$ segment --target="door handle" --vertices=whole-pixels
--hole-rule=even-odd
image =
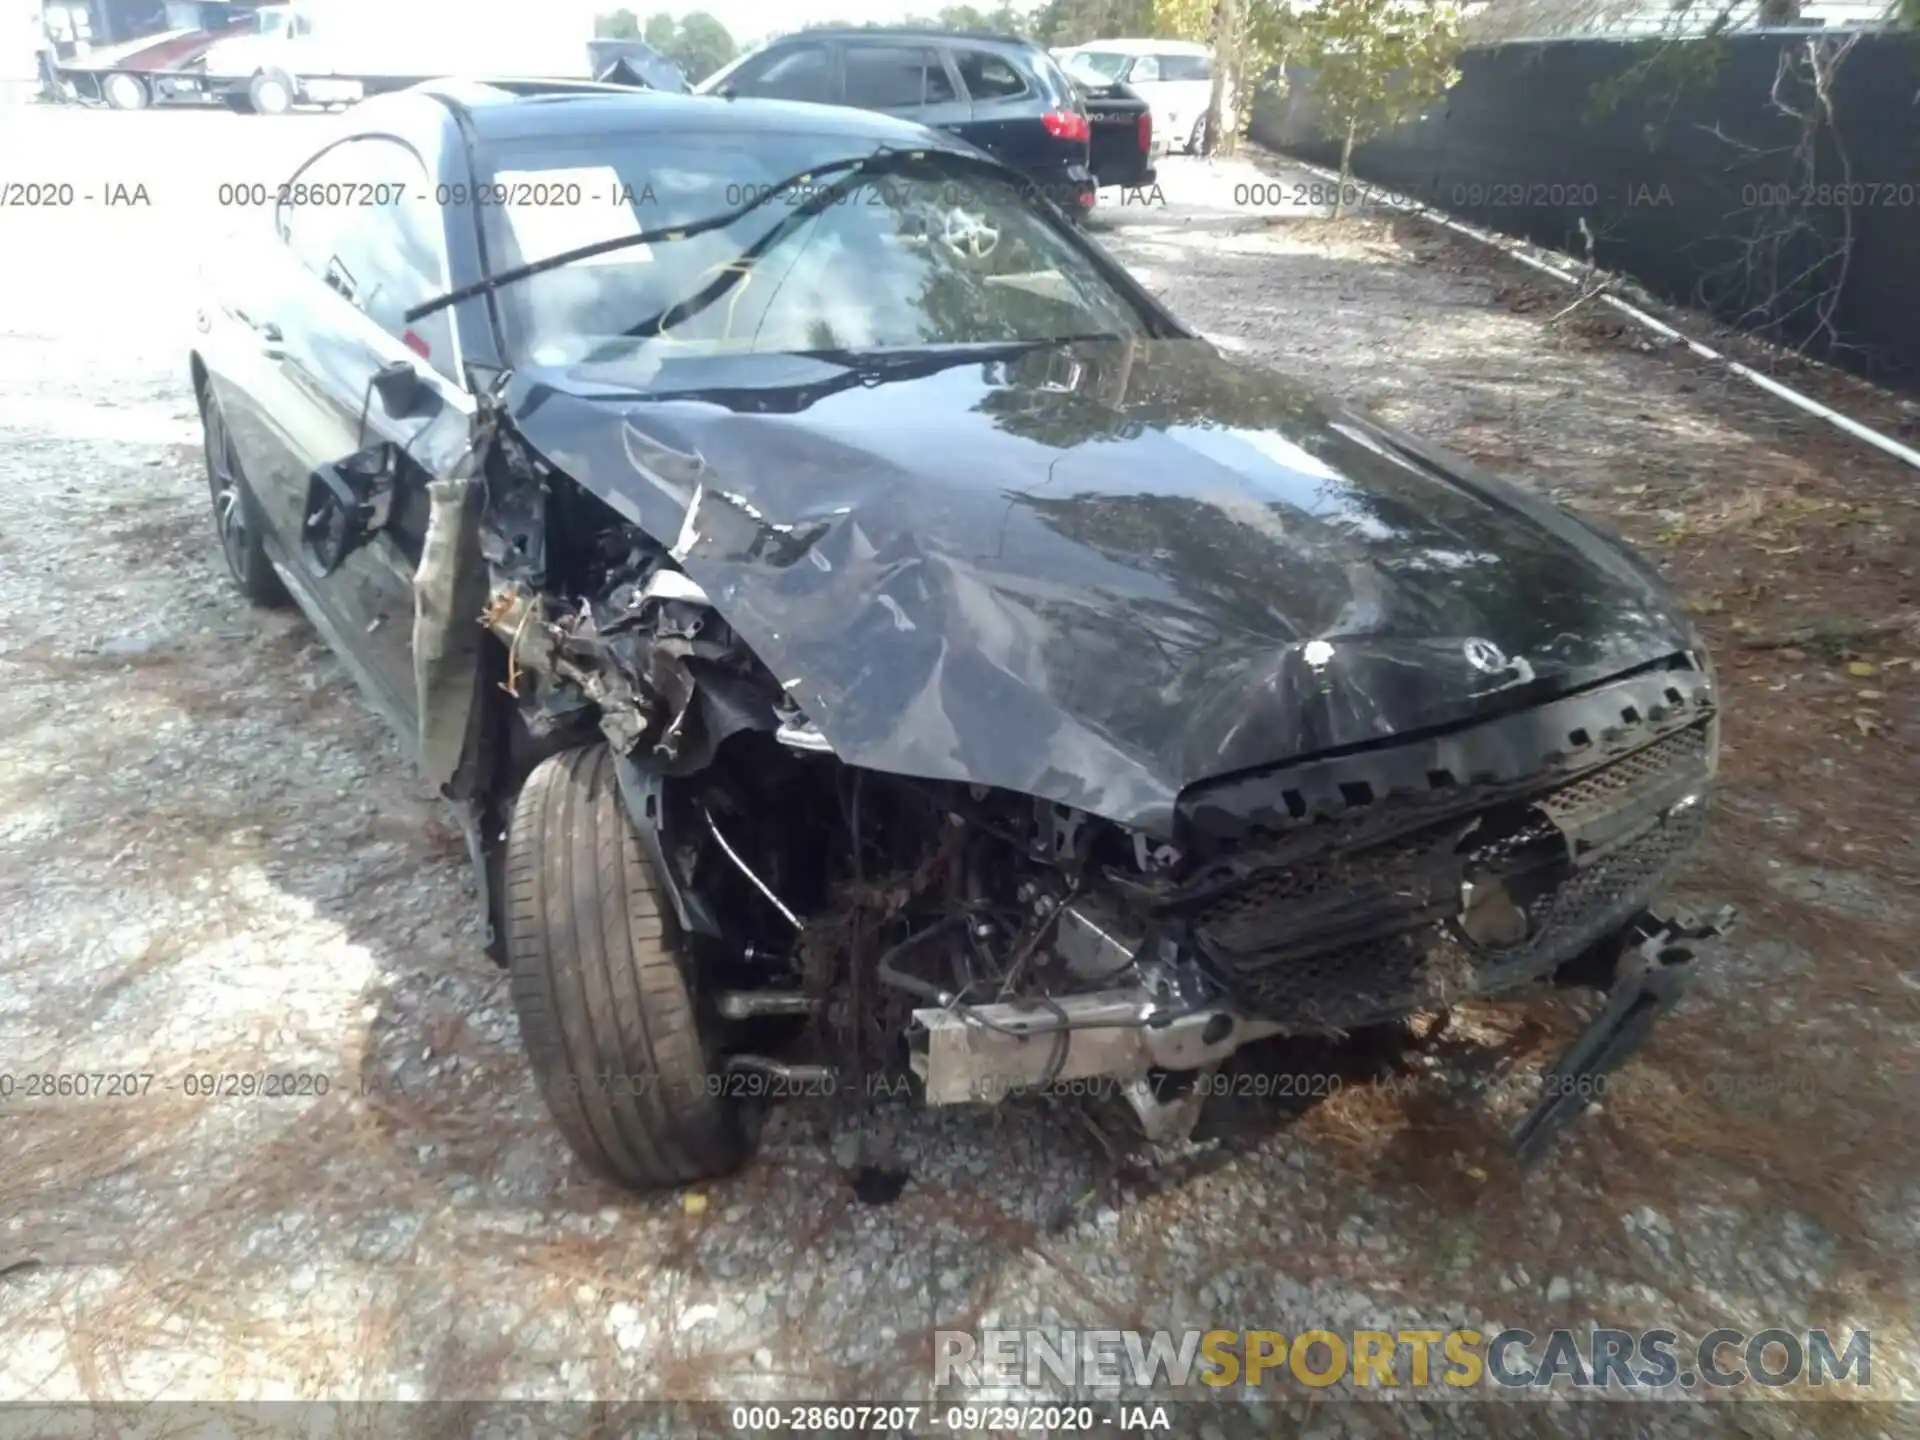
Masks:
[[[268,348],[270,354],[279,354],[275,348],[283,342],[284,336],[278,324],[271,321],[257,321],[244,310],[235,307],[234,313],[237,318],[256,332],[264,346]]]

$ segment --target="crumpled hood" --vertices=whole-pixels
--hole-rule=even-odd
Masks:
[[[681,357],[518,371],[506,395],[513,426],[554,465],[664,542],[850,764],[1029,792],[1165,836],[1179,790],[1200,779],[1511,710],[1685,649],[1689,629],[1652,567],[1566,512],[1197,341],[1080,343],[995,357],[884,358],[867,374],[807,356]]]

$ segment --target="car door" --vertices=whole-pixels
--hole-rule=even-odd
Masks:
[[[412,576],[424,544],[428,480],[465,446],[475,408],[459,382],[452,326],[445,311],[408,326],[405,311],[448,290],[444,227],[423,160],[392,136],[366,135],[343,140],[316,155],[290,182],[278,219],[285,260],[258,319],[272,330],[272,371],[263,386],[273,449],[257,489],[286,574],[361,684],[407,740],[413,737]],[[363,481],[374,523],[364,542],[333,558],[319,542],[343,506],[341,485]],[[405,384],[375,384],[382,373]]]
[[[1152,113],[1155,133],[1171,136],[1177,119],[1171,102],[1174,88],[1164,83],[1161,57],[1154,55],[1141,55],[1133,59],[1122,74],[1122,82],[1135,91],[1148,105]]]
[[[1055,158],[1050,136],[1039,121],[1048,106],[1047,99],[1025,73],[1002,53],[983,46],[955,44],[952,54],[971,108],[969,120],[957,129],[965,139],[1019,169],[1031,172],[1046,169]]]
[[[281,330],[271,317],[280,307],[293,267],[269,210],[245,209],[230,234],[209,247],[198,267],[202,297],[197,316],[197,347],[206,368],[210,400],[244,479],[265,518],[268,548],[276,550],[283,539],[273,503],[277,490],[276,467],[281,465],[289,445],[283,430],[289,421],[279,365]]]
[[[966,98],[941,46],[897,39],[855,40],[842,41],[840,102],[853,107],[883,111],[933,127],[964,134],[974,111]]]
[[[1212,62],[1208,56],[1172,54],[1157,56],[1158,93],[1149,97],[1155,114],[1156,126],[1172,146],[1183,146],[1190,140],[1196,122],[1204,118],[1211,99]]]

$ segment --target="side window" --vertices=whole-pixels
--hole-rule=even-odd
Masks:
[[[929,47],[855,44],[849,45],[845,52],[845,104],[870,109],[901,108],[945,102],[957,98],[940,56]]]
[[[1071,101],[1077,93],[1078,83],[1061,65],[1050,56],[1042,53],[1034,56],[1034,67],[1044,93],[1043,98],[1053,105]]]
[[[445,292],[448,287],[439,212],[426,200],[431,190],[422,162],[410,148],[387,138],[368,137],[344,141],[321,153],[292,179],[279,212],[280,232],[298,262],[383,329],[451,377],[454,371],[451,320],[446,310],[408,325],[403,316],[409,308]]]
[[[728,87],[735,93],[744,96],[827,103],[833,99],[831,55],[826,46],[814,42],[782,48],[742,67]]]
[[[1158,57],[1160,79],[1167,81],[1202,81],[1211,79],[1212,67],[1210,59],[1205,56],[1166,55]]]
[[[1017,97],[1027,93],[1028,87],[1025,78],[1002,56],[987,51],[962,49],[958,51],[956,57],[962,80],[971,97],[976,100],[997,100]]]
[[[1127,76],[1127,83],[1155,82],[1161,79],[1159,59],[1153,56],[1141,56],[1134,61]]]

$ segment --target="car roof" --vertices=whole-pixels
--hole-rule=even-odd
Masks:
[[[1088,42],[1067,48],[1064,53],[1108,53],[1132,55],[1151,54],[1201,55],[1211,54],[1210,47],[1200,43],[1175,40],[1123,38]]]
[[[997,45],[1026,50],[1040,49],[1033,41],[1000,32],[954,30],[923,26],[903,25],[899,26],[826,26],[806,28],[778,38],[769,44],[781,44],[798,40],[828,38],[842,40],[877,39],[881,40],[910,39],[932,42],[958,42]]]
[[[876,111],[781,100],[720,97],[571,82],[447,80],[427,82],[403,94],[421,93],[464,112],[476,138],[483,143],[610,133],[637,135],[693,129],[716,134],[766,132],[799,133],[843,139],[855,146],[893,144],[917,148],[968,149],[945,133]]]

